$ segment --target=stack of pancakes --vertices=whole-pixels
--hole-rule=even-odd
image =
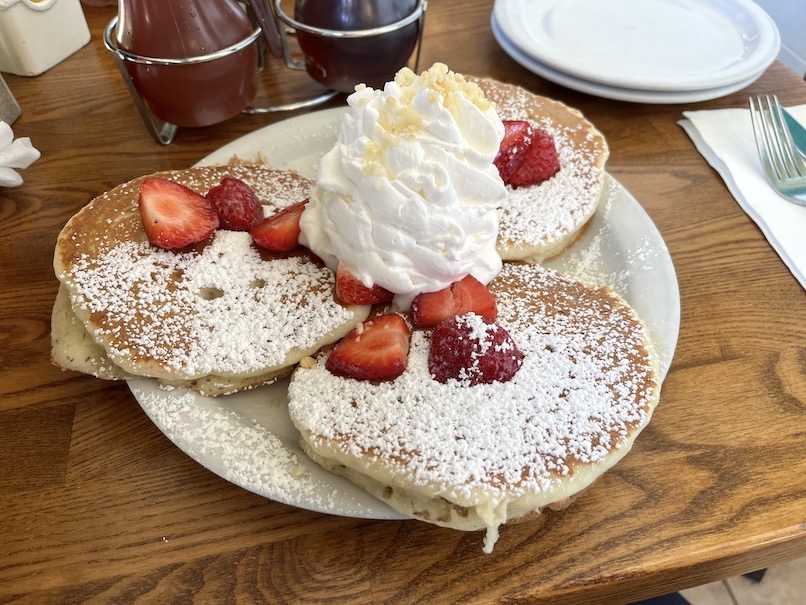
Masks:
[[[255,246],[248,232],[217,230],[209,239],[178,252],[160,249],[148,243],[138,208],[139,178],[119,186],[93,200],[69,221],[58,237],[53,267],[61,283],[52,318],[52,359],[60,366],[110,380],[137,376],[153,377],[165,385],[190,387],[205,395],[218,395],[266,384],[290,373],[300,360],[344,336],[369,314],[369,306],[344,307],[333,299],[334,277],[331,271],[314,263],[307,255],[285,257],[273,256]],[[267,215],[307,198],[313,182],[287,171],[274,170],[262,164],[235,164],[227,166],[201,167],[157,174],[204,194],[227,176],[239,178],[253,187]]]
[[[290,414],[301,434],[303,450],[324,467],[345,476],[402,513],[440,525],[468,530],[488,529],[486,548],[491,551],[500,524],[552,506],[562,506],[626,454],[636,436],[648,421],[659,397],[657,360],[644,325],[624,301],[605,287],[591,287],[535,264],[508,263],[488,287],[498,301],[498,323],[507,329],[524,356],[522,368],[507,382],[465,386],[457,382],[444,384],[432,379],[428,367],[430,332],[413,332],[408,369],[392,383],[375,383],[340,378],[327,371],[323,354],[314,366],[297,370],[289,387]]]
[[[525,119],[548,131],[555,139],[562,168],[546,183],[511,190],[500,210],[499,252],[505,261],[501,274],[488,286],[498,301],[499,319],[524,354],[523,366],[509,382],[468,386],[434,381],[427,368],[431,331],[413,331],[407,370],[393,382],[374,383],[333,376],[325,367],[329,346],[369,316],[370,307],[344,307],[333,298],[334,275],[304,255],[276,257],[256,249],[248,233],[220,231],[201,243],[178,252],[160,250],[147,243],[137,208],[139,178],[95,199],[67,223],[57,242],[54,266],[61,285],[53,316],[53,360],[60,366],[113,380],[148,375],[167,385],[189,387],[211,396],[264,384],[296,369],[289,387],[289,410],[307,454],[324,467],[345,476],[399,511],[429,522],[464,530],[488,529],[485,550],[491,551],[501,523],[533,516],[545,507],[560,508],[626,454],[658,402],[660,387],[656,355],[644,324],[620,297],[606,288],[583,284],[536,264],[559,253],[574,241],[597,208],[605,179],[606,141],[582,115],[562,104],[489,79],[474,79],[505,119]],[[228,174],[249,182],[265,205],[267,215],[307,197],[312,183],[295,174],[258,164],[195,168],[161,174],[203,194]]]

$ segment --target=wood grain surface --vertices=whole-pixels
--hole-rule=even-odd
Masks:
[[[624,603],[735,575],[806,554],[806,295],[751,220],[739,208],[716,173],[703,160],[676,121],[689,108],[744,107],[748,93],[777,92],[784,103],[806,103],[806,84],[777,62],[750,88],[722,99],[690,105],[643,105],[600,99],[555,85],[521,68],[499,48],[488,27],[492,1],[431,0],[420,67],[442,60],[457,72],[497,78],[558,99],[582,110],[606,136],[612,151],[607,169],[640,201],[662,233],[675,263],[683,303],[679,343],[657,412],[629,455],[564,512],[551,515],[547,522],[505,526],[493,554],[482,554],[479,534],[458,532],[414,521],[366,521],[307,512],[264,499],[216,477],[173,446],[147,418],[125,386],[59,370],[49,363],[50,315],[58,284],[50,265],[56,236],[69,217],[96,195],[137,175],[189,166],[227,142],[290,114],[242,115],[211,128],[181,129],[174,143],[163,147],[149,137],[100,34],[115,12],[113,8],[84,7],[93,35],[89,45],[42,75],[31,78],[4,75],[23,112],[14,126],[16,136],[29,136],[43,157],[23,172],[24,185],[0,191],[0,368],[0,603]],[[263,77],[262,99],[290,98],[312,87],[270,61]]]

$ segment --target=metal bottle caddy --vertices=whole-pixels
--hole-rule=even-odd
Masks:
[[[265,46],[269,33],[258,24],[250,35],[238,42],[220,50],[199,56],[180,58],[163,58],[146,56],[133,53],[119,47],[114,34],[119,19],[116,15],[107,25],[103,34],[103,41],[106,48],[113,53],[115,60],[138,110],[150,133],[159,143],[167,145],[172,142],[179,127],[164,121],[155,116],[136,87],[126,67],[127,62],[139,64],[162,66],[198,64],[225,58],[242,50],[253,44],[259,44],[257,71],[262,71],[265,65]],[[418,71],[427,0],[419,0],[412,13],[402,19],[390,24],[373,28],[357,30],[334,30],[310,26],[296,20],[285,13],[280,6],[282,0],[274,0],[269,15],[266,9],[250,12],[253,22],[260,23],[261,19],[273,18],[277,28],[285,67],[295,71],[306,71],[304,59],[294,57],[289,39],[296,35],[297,30],[324,37],[339,39],[365,38],[387,34],[403,28],[415,22],[419,22],[414,61],[414,69]],[[249,114],[263,114],[301,109],[318,105],[331,99],[339,93],[333,90],[329,90],[323,94],[311,98],[284,104],[246,107],[242,112]],[[252,6],[268,0],[251,1]]]

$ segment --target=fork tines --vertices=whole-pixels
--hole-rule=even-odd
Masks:
[[[759,95],[755,99],[751,97],[749,101],[754,131],[763,166],[771,180],[784,181],[791,179],[806,179],[806,164],[797,149],[785,121],[780,104],[776,95]]]

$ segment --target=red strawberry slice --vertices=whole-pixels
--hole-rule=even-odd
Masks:
[[[556,148],[553,137],[543,129],[535,129],[531,143],[520,165],[511,176],[508,182],[513,186],[524,186],[537,184],[549,179],[559,171],[560,165]]]
[[[410,331],[403,317],[396,313],[389,313],[374,317],[364,322],[346,336],[333,348],[326,362],[326,368],[333,374],[360,380],[379,381],[393,380],[406,370],[409,347]]]
[[[469,275],[461,280],[440,291],[420,294],[412,301],[411,312],[412,322],[415,328],[425,328],[432,327],[444,320],[460,315],[472,312],[493,321],[497,318],[497,308],[495,299],[486,287],[473,276]]]
[[[488,384],[497,381],[503,382],[509,380],[520,369],[524,356],[517,347],[508,332],[501,326],[473,313],[455,317],[442,322],[434,329],[429,357],[429,370],[437,381],[445,383],[452,378],[469,385]]]
[[[307,199],[290,206],[271,216],[266,218],[255,227],[249,230],[256,244],[272,252],[288,252],[294,249],[298,245],[300,233],[300,218],[308,201]]]
[[[533,130],[529,122],[521,120],[503,120],[505,133],[499,147],[499,151],[493,162],[498,169],[501,179],[507,184],[512,175],[520,165],[531,143]]]
[[[346,304],[363,305],[370,305],[378,303],[391,301],[393,297],[393,293],[379,285],[375,285],[369,288],[360,281],[341,263],[338,264],[336,275],[336,297],[342,302]]]
[[[208,191],[206,196],[219,216],[220,227],[229,230],[248,231],[260,223],[264,217],[262,205],[251,187],[242,180],[232,177],[224,177],[219,184]]]
[[[140,186],[138,204],[144,229],[149,240],[153,245],[167,249],[178,249],[205,239],[211,235],[219,225],[219,219],[211,204],[206,198],[187,187],[164,178],[152,177],[144,180]]]

